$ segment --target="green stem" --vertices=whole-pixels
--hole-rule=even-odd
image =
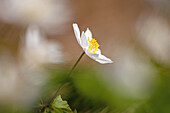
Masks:
[[[77,64],[78,64],[85,53],[86,52],[83,52],[78,59],[68,74],[69,77],[75,68],[76,68]]]
[[[43,113],[48,106],[49,108],[50,103],[51,105],[52,103],[58,95],[59,90],[60,90],[66,85],[60,85],[58,90],[56,92],[54,96],[48,105],[43,107],[44,108],[40,111]],[[74,70],[78,64],[85,53],[84,50],[83,52],[78,59],[74,65],[69,72],[68,74],[69,78],[71,74]]]

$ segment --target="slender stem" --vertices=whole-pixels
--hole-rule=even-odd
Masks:
[[[58,95],[59,90],[60,90],[66,85],[60,85],[54,96],[48,105],[44,107],[43,108],[41,111],[42,112],[44,112],[45,108],[49,106],[51,103],[52,105],[52,103]],[[84,50],[83,52],[78,59],[74,65],[71,69],[68,74],[69,77],[73,71],[76,67],[85,53]]]
[[[76,68],[77,64],[78,64],[85,53],[84,50],[83,52],[78,59],[68,74],[69,77],[75,68]]]
[[[50,105],[52,104],[55,99],[58,95],[58,92],[66,85],[68,84],[63,84],[65,85],[60,85],[58,89],[55,93],[55,94],[51,100],[48,104],[43,106],[42,110],[41,108],[41,113],[43,113],[44,112],[46,108],[48,108],[52,110],[53,110]]]
[[[56,91],[54,96],[50,102],[49,105],[52,104],[52,103],[58,95],[59,90],[63,88],[61,87],[64,87],[64,85],[60,85],[57,91]]]

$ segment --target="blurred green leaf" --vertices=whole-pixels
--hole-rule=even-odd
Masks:
[[[63,108],[71,110],[68,104],[67,105],[67,101],[63,101],[61,97],[61,95],[60,95],[58,96],[57,96],[51,105],[51,106],[55,108],[55,107],[58,108]]]
[[[155,90],[149,99],[142,104],[136,109],[135,113],[170,113],[170,106],[169,108],[170,102],[170,97],[169,99],[170,91],[170,67],[168,67],[164,65],[160,64],[157,62],[153,61],[153,65],[157,68],[158,73],[159,74],[154,76],[157,76],[157,83],[155,85]]]
[[[76,88],[78,89],[81,94],[82,95],[86,96],[94,101],[99,102],[105,106],[102,107],[106,107],[105,105],[109,106],[113,108],[124,109],[140,101],[140,100],[130,98],[126,98],[118,95],[116,93],[110,84],[108,84],[106,80],[103,76],[106,73],[103,73],[97,69],[91,68],[85,68],[81,70],[80,70],[73,76],[73,80]]]
[[[61,95],[60,95],[58,96],[57,96],[51,104],[50,107],[46,107],[45,111],[43,112],[46,113],[76,113],[76,111],[74,112],[72,111],[67,102],[68,101],[63,101],[61,97]]]

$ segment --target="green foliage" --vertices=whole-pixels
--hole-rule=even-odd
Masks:
[[[57,96],[51,104],[51,105],[45,108],[44,113],[73,113],[77,113],[76,110],[73,112],[69,106],[67,102],[68,101],[63,101],[60,95],[58,96]]]
[[[156,67],[158,72],[157,79],[157,83],[154,85],[156,86],[155,90],[148,100],[143,103],[136,109],[135,113],[170,113],[170,106],[169,108],[170,102],[170,97],[169,99],[170,91],[170,68],[166,66],[160,64],[156,62],[153,62],[154,66]]]
[[[68,104],[67,105],[67,101],[63,101],[60,95],[56,97],[52,104],[51,103],[52,108],[57,108],[64,109],[70,111],[71,111],[71,110]]]
[[[68,71],[65,69],[52,70],[48,80],[48,81],[42,89],[42,93],[41,97],[43,101],[42,105],[49,102],[54,95],[55,91],[59,89],[59,85],[65,85],[60,90],[57,97],[49,106],[45,108],[43,113],[78,113],[92,113],[124,113],[122,112],[131,113],[169,113],[170,111],[169,104],[170,106],[170,101],[169,97],[170,93],[170,68],[162,65],[153,63],[156,68],[158,73],[157,72],[154,76],[156,79],[153,92],[146,99],[140,100],[126,99],[120,96],[117,96],[115,92],[111,88],[113,87],[108,85],[104,78],[102,78],[102,73],[98,70],[94,68],[79,67],[73,72],[71,77],[68,77],[67,74]],[[18,110],[14,109],[11,110],[10,106],[6,107],[8,108],[1,107],[0,112],[5,113],[35,113],[37,108],[32,109],[28,109],[28,111]],[[73,108],[78,111],[72,111]],[[68,101],[61,100],[63,99]],[[36,99],[39,100],[39,98]]]
[[[134,113],[166,113],[170,112],[169,105],[170,105],[169,96],[170,92],[169,88],[170,84],[170,69],[165,66],[159,65],[157,63],[157,65],[153,63],[156,68],[158,73],[154,75],[156,77],[155,88],[149,97],[145,99],[141,100],[134,100],[131,98],[125,98],[118,95],[114,92],[101,75],[104,74],[100,72],[100,71],[93,68],[80,67],[75,71],[72,73],[72,77],[67,77],[67,75],[61,72],[57,72],[61,74],[59,74],[53,75],[52,81],[53,81],[55,85],[55,81],[61,81],[60,84],[70,83],[68,84],[70,85],[65,86],[60,93],[64,96],[64,97],[69,103],[71,107],[72,108],[76,108],[79,113],[89,112],[87,113],[117,113],[121,112]],[[56,103],[56,105],[61,107],[67,105],[66,103]],[[59,113],[63,113],[59,110],[62,110],[58,108],[54,109]],[[61,101],[58,96],[57,102]],[[65,80],[67,81],[63,82],[61,82]]]
[[[95,111],[97,110],[101,110],[100,111],[107,108],[107,109],[112,111],[110,112],[113,113],[112,109],[113,110],[118,109],[120,112],[126,108],[133,105],[134,104],[138,103],[140,100],[135,99],[131,98],[127,98],[117,95],[116,93],[110,84],[108,84],[105,78],[101,76],[104,76],[104,73],[96,69],[92,68],[84,68],[76,72],[73,77],[73,81],[76,88],[80,94],[81,95],[87,98],[85,99],[89,101],[91,100],[91,103],[93,103],[91,107],[94,108],[96,108]]]

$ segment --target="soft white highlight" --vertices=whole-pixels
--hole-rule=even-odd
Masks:
[[[154,83],[156,78],[155,73],[156,73],[154,68],[150,62],[150,58],[148,57],[144,54],[132,48],[128,48],[128,50],[126,46],[126,48],[119,49],[119,51],[115,52],[115,53],[118,58],[112,67],[108,67],[110,70],[110,76],[108,79],[112,85],[112,87],[119,96],[122,96],[128,98],[134,98],[139,99],[148,98],[154,89]]]
[[[0,3],[0,18],[5,21],[11,23],[19,24],[24,25],[34,24],[38,25],[47,31],[51,33],[55,31],[55,33],[58,33],[62,27],[62,25],[70,20],[70,11],[68,10],[68,6],[66,6],[66,0],[1,0]],[[56,28],[59,28],[57,31]]]
[[[170,43],[169,45],[170,39],[170,25],[169,27],[167,20],[162,17],[154,15],[149,15],[151,16],[147,16],[140,19],[137,25],[137,32],[139,37],[137,37],[137,41],[139,41],[153,56],[157,61],[160,61],[166,64],[169,63],[170,63],[170,51],[169,53],[170,47]]]
[[[63,61],[63,56],[61,52],[61,47],[59,43],[53,41],[49,41],[47,40],[45,35],[44,34],[40,32],[40,30],[37,26],[33,25],[32,25],[30,26],[29,26],[26,32],[25,37],[25,41],[22,42],[23,49],[21,53],[24,57],[24,61],[28,63],[30,65],[34,66],[38,66],[43,64],[52,63],[62,63]]]

